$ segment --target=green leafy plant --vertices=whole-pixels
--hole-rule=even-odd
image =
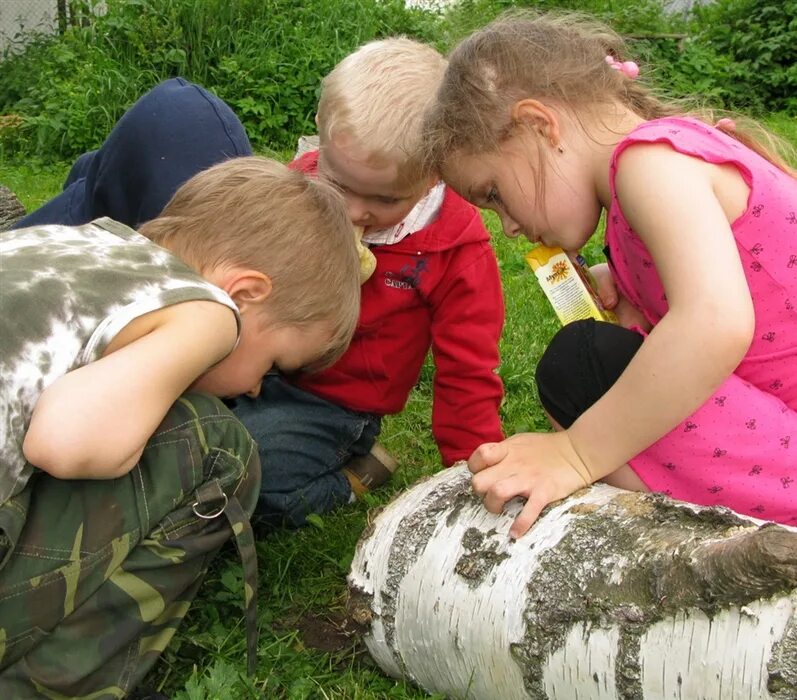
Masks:
[[[723,85],[727,93],[726,103],[736,107],[752,109],[758,112],[784,110],[797,112],[797,0],[717,0],[710,5],[696,8],[695,15],[698,28],[697,39],[725,61]]]
[[[107,12],[85,25],[69,26],[63,35],[33,38],[23,53],[6,52],[0,73],[0,113],[19,113],[25,121],[6,148],[35,153],[44,158],[70,158],[98,146],[127,107],[140,95],[161,80],[178,75],[200,83],[227,100],[240,117],[256,149],[287,149],[294,145],[297,137],[314,129],[313,119],[320,80],[342,57],[370,39],[401,33],[431,41],[440,18],[422,10],[408,8],[399,0],[263,0],[107,0]]]

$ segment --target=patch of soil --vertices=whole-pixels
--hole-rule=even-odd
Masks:
[[[313,649],[339,657],[346,657],[346,666],[350,665],[353,657],[356,662],[369,666],[374,666],[362,638],[362,627],[342,612],[332,612],[321,615],[308,611],[295,618],[283,621],[281,626],[297,631],[302,643],[305,647]]]
[[[353,622],[342,614],[336,618],[331,615],[320,616],[307,611],[293,623],[305,646],[329,653],[335,653],[347,651],[359,641],[357,637],[357,630]]]

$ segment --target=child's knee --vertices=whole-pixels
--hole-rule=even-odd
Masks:
[[[643,342],[643,338],[638,333],[613,324],[587,319],[569,323],[559,330],[546,349],[538,364],[535,377],[541,403],[554,420],[566,429],[614,384]]]
[[[156,433],[148,444],[148,450],[152,453],[161,455],[156,460],[173,459],[180,473],[184,492],[191,492],[207,481],[217,481],[226,495],[237,497],[248,516],[254,511],[260,487],[261,471],[256,443],[243,425],[218,398],[206,394],[192,393],[181,396],[170,410]]]

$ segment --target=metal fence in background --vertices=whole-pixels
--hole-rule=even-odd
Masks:
[[[104,3],[90,0],[0,0],[0,59],[5,51],[21,48],[29,37],[38,33],[53,33],[64,30],[71,25],[86,22],[91,13],[100,14],[105,11]]]
[[[0,0],[0,52],[16,44],[22,44],[24,36],[32,32],[41,33],[53,33],[58,30],[58,0]]]

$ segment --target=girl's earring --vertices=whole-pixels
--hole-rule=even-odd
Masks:
[[[560,144],[558,144],[556,148],[557,148],[558,153],[563,154],[564,154],[565,150],[563,146]]]

